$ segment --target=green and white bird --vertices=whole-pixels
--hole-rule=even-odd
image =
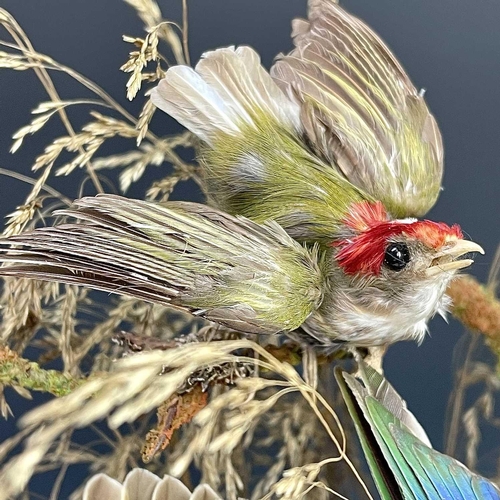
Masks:
[[[294,51],[278,57],[269,74],[262,66],[258,55],[251,47],[228,47],[205,53],[195,68],[180,65],[170,68],[151,96],[155,105],[176,119],[199,138],[202,144],[199,153],[208,205],[189,203],[155,204],[108,195],[78,200],[73,208],[59,213],[77,218],[77,223],[45,228],[3,240],[0,260],[10,263],[0,270],[0,274],[79,284],[177,307],[243,332],[269,334],[301,330],[308,338],[326,345],[346,342],[359,346],[385,345],[403,339],[423,340],[428,319],[447,310],[446,287],[457,271],[473,263],[464,254],[483,251],[479,245],[464,239],[459,226],[414,219],[425,214],[434,204],[440,192],[443,164],[443,151],[439,129],[424,100],[382,40],[365,24],[342,9],[334,0],[309,0],[309,20],[296,20],[293,25]]]

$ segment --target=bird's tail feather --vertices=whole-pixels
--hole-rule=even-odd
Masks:
[[[204,141],[211,144],[219,132],[237,135],[242,123],[253,125],[256,116],[262,114],[289,128],[300,128],[299,107],[285,95],[261,64],[258,54],[249,47],[228,47],[205,53],[195,69],[185,66],[176,66],[169,69],[165,77],[153,91],[151,97],[154,104],[171,116]]]
[[[500,490],[493,483],[469,470],[460,462],[433,449],[430,444],[424,430],[414,416],[406,407],[406,403],[390,384],[376,371],[361,361],[360,369],[364,376],[362,382],[338,368],[335,374],[343,396],[352,417],[374,480],[381,498],[404,499],[412,500],[438,498],[487,500],[492,499],[500,499]]]

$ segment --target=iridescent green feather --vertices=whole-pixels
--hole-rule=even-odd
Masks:
[[[356,423],[355,427],[358,434],[373,477],[382,499],[429,500],[500,500],[500,491],[493,483],[469,470],[458,461],[435,450],[430,446],[422,429],[414,417],[406,408],[404,402],[383,377],[362,362],[363,384],[347,373],[338,373],[337,378],[350,413]],[[398,485],[399,491],[394,491],[394,484]]]

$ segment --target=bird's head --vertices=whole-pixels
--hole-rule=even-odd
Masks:
[[[473,261],[466,255],[475,252],[485,253],[478,244],[464,239],[459,225],[448,226],[447,224],[415,219],[391,220],[381,203],[362,202],[355,205],[346,219],[346,236],[332,245],[337,248],[336,259],[339,266],[347,275],[369,282],[378,288],[384,288],[395,292],[404,287],[430,287],[434,284],[443,288],[458,270],[469,266]]]

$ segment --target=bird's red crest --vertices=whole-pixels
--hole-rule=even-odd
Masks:
[[[356,231],[360,232],[368,229],[374,225],[379,223],[388,221],[388,215],[382,203],[378,201],[379,202],[361,202],[353,205],[349,214],[345,220],[346,225]]]
[[[383,263],[385,252],[388,242],[401,235],[420,241],[430,248],[439,249],[448,241],[463,238],[461,230],[458,225],[449,226],[444,223],[438,223],[427,220],[390,221],[384,208],[380,202],[373,203],[363,202],[355,205],[345,222],[352,229],[359,233],[353,237],[334,242],[332,246],[340,247],[336,259],[347,274],[379,275]]]

